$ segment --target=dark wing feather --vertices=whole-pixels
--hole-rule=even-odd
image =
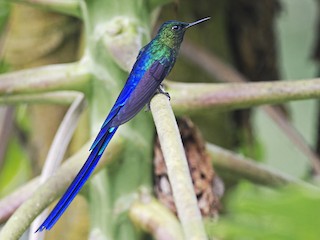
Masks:
[[[145,73],[127,100],[125,104],[119,111],[117,115],[112,119],[110,127],[118,126],[128,121],[138,113],[150,100],[163,80],[169,72],[170,66],[170,61],[155,61],[149,69]]]

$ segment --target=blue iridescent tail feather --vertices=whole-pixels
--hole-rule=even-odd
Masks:
[[[100,159],[105,149],[112,138],[118,127],[114,127],[108,129],[103,137],[99,139],[95,146],[92,150],[88,158],[83,166],[71,184],[57,204],[49,215],[46,219],[37,230],[36,232],[46,230],[50,230],[58,220],[65,211],[82,187],[93,171],[95,167]],[[103,129],[100,130],[103,131]]]

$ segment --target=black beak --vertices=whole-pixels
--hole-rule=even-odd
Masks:
[[[211,17],[208,17],[204,18],[194,22],[188,24],[185,28],[188,28],[203,22],[209,20],[210,18]]]

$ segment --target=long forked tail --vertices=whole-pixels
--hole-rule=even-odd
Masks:
[[[46,219],[37,230],[36,232],[45,230],[50,230],[58,220],[75,197],[82,187],[93,171],[108,144],[112,138],[118,127],[114,127],[108,129],[103,137],[99,141],[92,150],[88,158],[83,166],[75,178],[62,197]],[[102,131],[106,129],[101,129]]]

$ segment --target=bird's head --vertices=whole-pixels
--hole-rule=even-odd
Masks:
[[[173,20],[163,23],[158,32],[156,37],[162,42],[171,48],[179,47],[183,39],[185,31],[189,28],[202,22],[206,21],[210,19],[210,17],[207,17],[191,23],[182,22]]]

